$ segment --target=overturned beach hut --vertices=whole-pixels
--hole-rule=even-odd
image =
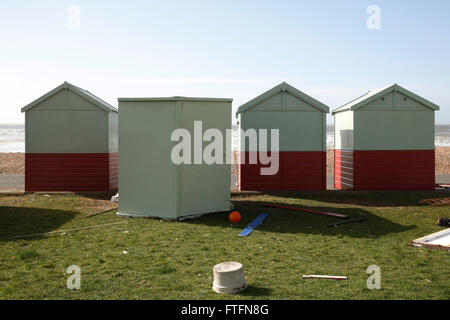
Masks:
[[[227,129],[231,129],[231,99],[172,97],[167,98],[119,98],[119,188],[120,198],[118,215],[138,217],[157,217],[176,220],[212,212],[226,211],[230,209],[230,182],[231,170],[224,144],[227,136]],[[208,157],[212,139],[217,147],[212,160]]]
[[[240,138],[239,190],[266,190],[270,191],[285,190],[326,190],[326,113],[330,112],[327,106],[288,84],[284,82],[239,107],[236,114],[238,119],[241,137]],[[279,129],[279,163],[277,173],[272,175],[263,174],[261,169],[268,166],[259,156],[257,163],[250,163],[250,153],[261,151],[259,145],[253,151],[246,137],[242,137],[243,133],[254,128],[258,132],[262,129],[268,129],[267,136],[271,136],[269,131],[273,129]]]
[[[64,83],[21,109],[25,114],[25,191],[107,191],[117,189],[118,159],[118,112],[115,108],[86,90],[82,89],[67,82]]]
[[[433,190],[435,183],[435,147],[434,143],[435,127],[435,111],[439,110],[438,106],[423,98],[395,84],[379,90],[370,91],[364,95],[333,111],[335,123],[335,188],[340,189],[369,190]]]

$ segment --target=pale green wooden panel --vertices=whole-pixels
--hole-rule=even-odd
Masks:
[[[170,138],[175,125],[175,102],[119,102],[119,192],[120,196],[119,209],[119,214],[137,216],[155,216],[167,218],[177,218],[177,192],[175,176],[175,167],[170,158],[172,145]]]
[[[250,111],[285,110],[283,109],[290,110],[306,110],[317,111],[317,109],[312,106],[308,103],[302,100],[287,92],[281,92],[263,101],[249,110]]]
[[[152,100],[130,101],[119,101],[119,191],[120,195],[119,214],[135,216],[151,216],[174,219],[189,215],[203,214],[210,212],[225,211],[230,209],[230,165],[226,164],[213,165],[201,164],[184,164],[177,166],[172,163],[171,152],[176,143],[171,141],[171,133],[177,128],[184,128],[189,130],[193,139],[193,128],[195,120],[201,120],[205,130],[209,128],[216,128],[222,131],[225,139],[225,130],[231,126],[231,102],[205,101],[185,101],[178,98],[177,101]]]
[[[194,120],[202,120],[203,132],[210,128],[215,128],[221,130],[223,137],[223,164],[216,164],[210,165],[206,164],[196,165],[181,165],[179,172],[179,188],[180,192],[179,199],[179,216],[184,216],[188,215],[222,211],[226,211],[230,209],[230,192],[231,170],[230,164],[226,164],[226,151],[225,147],[226,129],[231,129],[231,103],[227,102],[196,102],[184,101],[182,106],[180,127],[188,129],[193,137]],[[210,143],[208,142],[203,142],[203,149]],[[191,155],[193,156],[193,143]]]
[[[108,153],[108,113],[96,108],[90,110],[71,108],[73,109],[67,109],[63,106],[57,109],[34,108],[26,112],[26,153]]]
[[[273,96],[263,101],[257,105],[250,109],[251,110],[279,110],[281,109],[282,101],[282,97],[281,93],[278,94]]]
[[[427,111],[434,112],[428,108],[421,103],[415,100],[400,93],[396,93],[395,104],[395,110],[401,110],[422,111]]]
[[[68,93],[68,102],[69,106],[90,106],[94,107],[96,106],[81,96],[74,92],[70,90],[66,90]]]
[[[34,108],[38,108],[44,106],[63,106],[67,104],[66,93],[67,90],[62,90],[51,96],[45,100],[43,101],[38,105]]]
[[[283,92],[282,95],[282,109],[289,110],[307,110],[316,111],[318,110],[306,102],[302,100],[287,92]]]
[[[395,110],[426,111],[431,111],[431,109],[409,97],[406,96],[399,92],[391,92],[371,102],[359,109],[359,110],[370,111],[386,111]]]
[[[241,115],[240,126],[244,131],[251,128],[258,130],[261,129],[279,129],[279,145],[280,151],[325,151],[325,140],[324,131],[323,112],[317,110],[315,111],[289,111],[287,110],[279,112],[275,111],[255,111],[251,110],[246,112]],[[245,151],[248,150],[248,141],[245,146],[241,146],[241,150]],[[270,137],[270,131],[268,131],[268,137]],[[270,143],[267,144],[270,148]]]
[[[381,110],[392,109],[393,107],[394,100],[394,96],[393,92],[391,92],[369,103],[360,109],[368,110],[366,111],[373,110]]]
[[[434,149],[434,111],[369,111],[363,108],[354,112],[354,150],[427,150]]]
[[[108,141],[109,147],[109,151],[110,153],[114,153],[118,152],[118,113],[114,112],[110,112],[109,114],[108,112],[109,124],[109,143]]]

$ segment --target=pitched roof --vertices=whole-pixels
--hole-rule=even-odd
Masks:
[[[394,84],[387,87],[376,90],[369,91],[365,94],[332,111],[333,115],[339,112],[350,110],[352,111],[356,110],[385,95],[392,92],[399,92],[408,97],[416,101],[433,110],[439,110],[439,106],[438,106],[431,102],[398,85]]]
[[[276,95],[281,92],[287,92],[300,99],[308,103],[321,111],[328,113],[329,111],[329,107],[315,99],[297,89],[285,82],[282,83],[267,91],[239,107],[236,113],[237,114],[247,111],[262,102]]]
[[[78,87],[67,82],[64,83],[45,94],[39,98],[35,100],[21,109],[21,112],[25,112],[31,109],[52,96],[62,90],[68,89],[78,94],[101,109],[107,112],[118,112],[118,110],[114,107],[86,90]]]

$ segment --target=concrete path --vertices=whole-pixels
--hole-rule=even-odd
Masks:
[[[450,184],[450,174],[436,174],[436,183],[443,184]]]
[[[0,191],[3,192],[22,192],[24,191],[25,181],[24,175],[20,174],[0,174]]]

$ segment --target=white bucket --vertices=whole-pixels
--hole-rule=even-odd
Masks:
[[[119,203],[119,193],[115,194],[117,195],[112,196],[111,201],[112,202]]]
[[[214,280],[212,289],[216,292],[221,293],[234,294],[239,293],[246,289],[247,285],[244,277],[243,266],[241,263],[235,262],[224,262],[219,264],[218,264],[213,267]]]

